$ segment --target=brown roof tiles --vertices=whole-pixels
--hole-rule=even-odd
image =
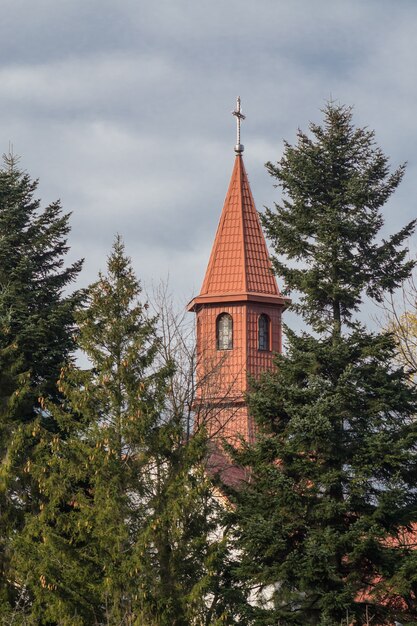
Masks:
[[[280,293],[272,270],[271,263],[245,169],[242,156],[238,155],[235,160],[235,164],[216,235],[200,296],[231,294],[235,295],[253,293],[279,297]]]

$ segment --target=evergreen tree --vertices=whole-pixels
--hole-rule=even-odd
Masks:
[[[69,230],[69,215],[63,215],[59,200],[42,209],[39,200],[34,197],[38,184],[18,168],[16,157],[9,155],[4,157],[4,165],[0,172],[0,606],[5,610],[14,603],[21,591],[15,586],[9,569],[10,539],[21,526],[24,511],[37,509],[37,498],[31,476],[23,472],[23,467],[32,452],[28,438],[32,422],[39,418],[40,406],[37,398],[42,395],[52,399],[57,397],[56,383],[62,362],[68,358],[73,348],[73,313],[76,297],[62,294],[81,270],[81,261],[64,268],[64,257],[68,250],[66,240]],[[47,427],[54,430],[54,424],[48,421]]]
[[[390,174],[388,159],[375,144],[373,131],[352,126],[352,109],[329,103],[325,110],[324,127],[311,123],[310,128],[313,138],[299,130],[295,147],[285,142],[284,156],[278,164],[267,163],[267,169],[282,188],[284,197],[281,205],[275,204],[275,210],[268,209],[261,219],[276,254],[272,261],[277,275],[282,276],[289,291],[297,290],[301,300],[292,307],[318,332],[326,331],[330,324],[339,335],[342,323],[350,327],[352,317],[362,302],[364,293],[380,303],[384,293],[391,292],[409,276],[414,262],[405,260],[408,250],[401,245],[414,230],[415,220],[386,240],[379,242],[377,238],[383,225],[383,219],[380,210],[400,183],[404,173],[404,164]],[[281,259],[280,254],[294,262],[289,266]]]
[[[216,505],[202,463],[206,454],[204,431],[187,441],[184,436],[183,414],[166,410],[166,399],[174,365],[156,366],[159,343],[155,333],[155,322],[139,299],[141,289],[118,237],[108,261],[108,272],[87,290],[85,306],[77,315],[79,326],[79,346],[91,361],[92,369],[83,371],[71,366],[62,371],[58,385],[65,399],[61,407],[45,402],[45,413],[52,413],[60,428],[60,436],[55,436],[38,423],[36,458],[30,470],[38,481],[43,503],[40,515],[30,518],[23,535],[15,544],[19,571],[24,571],[24,579],[34,599],[30,619],[36,624],[176,626],[207,623],[204,617],[211,609],[206,597],[218,582],[214,579],[222,553],[222,540],[209,539],[216,526]]]
[[[236,461],[250,468],[251,479],[247,487],[232,494],[235,505],[236,539],[243,556],[238,574],[262,590],[269,603],[253,608],[255,624],[315,624],[365,623],[366,604],[373,624],[392,623],[394,614],[403,621],[417,619],[416,583],[407,578],[413,557],[410,541],[403,541],[417,521],[417,425],[414,418],[417,399],[403,370],[394,364],[395,346],[391,334],[376,335],[368,332],[354,319],[366,294],[377,301],[407,278],[412,268],[402,244],[414,228],[414,221],[388,240],[378,241],[383,222],[380,209],[401,181],[403,167],[390,174],[387,158],[375,144],[373,132],[353,127],[351,109],[331,103],[324,110],[324,126],[310,124],[311,138],[299,130],[296,146],[287,143],[280,163],[266,166],[284,190],[283,203],[266,212],[262,220],[277,256],[273,260],[276,272],[284,278],[290,290],[300,294],[295,307],[314,330],[315,335],[288,333],[288,355],[276,357],[276,370],[266,373],[253,386],[249,407],[258,425],[257,442],[233,453]]]

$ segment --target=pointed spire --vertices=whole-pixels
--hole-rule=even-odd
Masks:
[[[237,154],[228,190],[203,284],[199,296],[190,303],[190,310],[198,303],[224,301],[248,300],[271,301],[285,305],[286,299],[280,294],[272,268],[271,262],[255,205],[241,154]]]

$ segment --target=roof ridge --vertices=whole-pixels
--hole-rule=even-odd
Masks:
[[[245,177],[244,174],[246,173],[243,162],[243,158],[240,153],[237,157],[239,165],[239,191],[238,189],[240,203],[241,223],[242,243],[243,265],[243,285],[244,291],[248,291],[247,268],[247,260],[246,239],[245,224],[244,213],[243,190],[243,186]]]

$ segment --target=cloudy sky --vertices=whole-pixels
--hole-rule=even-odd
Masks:
[[[413,0],[66,0],[1,0],[0,39],[0,154],[12,143],[24,169],[40,181],[39,193],[44,204],[60,197],[66,211],[72,211],[71,258],[86,257],[80,284],[87,285],[103,267],[116,231],[122,234],[138,275],[146,286],[168,277],[178,302],[187,302],[200,288],[234,160],[235,126],[231,113],[239,93],[247,119],[242,130],[246,165],[258,209],[278,198],[263,163],[280,158],[283,138],[293,143],[297,127],[306,129],[309,121],[320,121],[320,110],[329,98],[355,107],[355,123],[375,129],[377,140],[394,165],[408,160],[408,170],[401,187],[386,208],[387,229],[394,230],[416,215],[417,169],[417,2]]]

